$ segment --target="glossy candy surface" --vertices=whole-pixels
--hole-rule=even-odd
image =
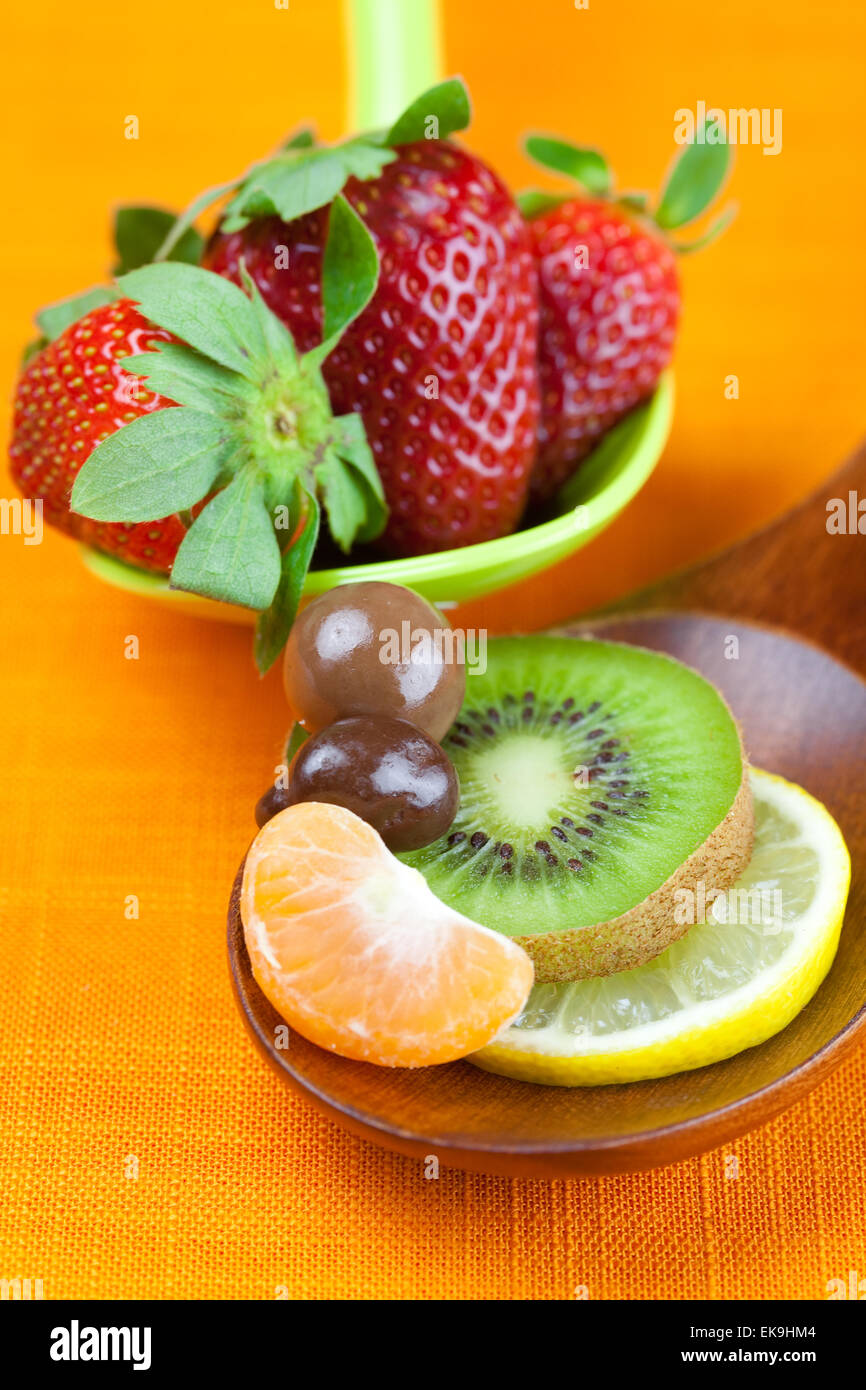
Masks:
[[[408,720],[438,741],[452,724],[462,704],[466,685],[465,667],[458,639],[437,609],[411,590],[379,581],[340,586],[321,596],[300,613],[292,628],[284,655],[284,686],[292,713],[309,733],[317,733],[336,720],[359,715],[381,715]]]
[[[391,850],[402,851],[425,846],[443,834],[453,821],[459,802],[459,786],[453,766],[439,745],[409,722],[379,715],[354,717],[338,721],[307,741],[296,755],[291,768],[289,797],[292,802],[321,802],[344,807],[374,827]]]
[[[260,829],[274,816],[291,804],[291,799],[288,789],[274,784],[269,787],[256,804],[255,811],[255,818],[256,824]]]

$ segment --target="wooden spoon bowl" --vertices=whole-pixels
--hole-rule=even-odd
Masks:
[[[800,624],[852,658],[866,657],[851,628],[864,611],[862,557],[845,544],[829,550],[826,535],[819,499],[786,522],[696,572],[631,601],[648,611],[575,624],[566,630],[635,643],[670,653],[702,672],[722,689],[741,725],[752,762],[801,784],[826,804],[841,826],[853,857],[852,889],[836,961],[814,999],[786,1029],[765,1043],[710,1067],[636,1084],[571,1089],[544,1087],[487,1074],[464,1062],[413,1071],[384,1069],[343,1059],[312,1045],[292,1030],[287,1050],[275,1045],[281,1020],[252,979],[238,907],[239,873],[229,909],[228,944],[233,986],[245,1022],[257,1046],[284,1081],[353,1133],[419,1159],[434,1155],[444,1164],[488,1173],[549,1178],[637,1170],[672,1162],[727,1142],[799,1100],[837,1065],[866,1025],[866,936],[862,929],[866,904],[866,820],[862,782],[866,758],[866,686],[856,673],[819,648],[779,630],[739,619],[682,612],[652,612],[661,591],[666,608],[695,598],[710,607],[715,593],[760,617],[796,616],[798,582],[806,562],[786,538],[810,532],[810,585]],[[822,550],[827,560],[816,567],[813,550]]]

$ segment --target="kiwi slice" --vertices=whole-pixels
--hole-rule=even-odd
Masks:
[[[462,804],[449,831],[431,845],[400,857],[421,871],[436,895],[468,916],[517,940],[533,957],[538,982],[583,978],[632,968],[654,957],[689,928],[678,890],[726,889],[738,878],[750,859],[753,837],[752,802],[738,727],[720,693],[696,672],[667,656],[624,644],[569,638],[534,636],[490,640],[485,673],[469,674],[465,704],[443,744],[459,774]]]

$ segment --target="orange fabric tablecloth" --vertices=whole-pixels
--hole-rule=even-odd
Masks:
[[[572,1183],[511,1182],[449,1172],[426,1182],[421,1166],[353,1140],[284,1091],[251,1050],[231,1002],[224,956],[224,914],[230,882],[251,830],[251,809],[276,760],[286,717],[278,682],[254,677],[246,630],[196,623],[102,588],[81,569],[73,546],[52,534],[40,548],[0,535],[2,657],[0,896],[3,926],[0,1277],[42,1278],[46,1297],[353,1297],[570,1298],[584,1285],[592,1298],[825,1297],[828,1280],[865,1274],[866,1054],[858,1053],[801,1106],[730,1148],[654,1174]],[[467,612],[467,621],[534,628],[621,592],[730,538],[785,506],[833,467],[860,429],[862,260],[856,237],[865,191],[848,192],[864,98],[855,67],[863,23],[853,4],[729,3],[703,17],[683,0],[650,7],[633,0],[577,11],[564,0],[479,0],[472,6],[447,3],[449,67],[467,74],[477,101],[474,143],[516,183],[530,177],[514,146],[528,124],[606,143],[626,185],[647,184],[670,154],[674,110],[697,101],[784,108],[784,148],[776,158],[741,149],[732,190],[743,210],[723,243],[684,267],[688,305],[681,346],[676,432],[655,478],[614,530],[553,575]],[[247,161],[315,110],[326,136],[338,133],[340,68],[325,76],[325,44],[336,44],[336,4],[293,0],[289,11],[217,0],[205,8],[153,0],[147,16],[94,0],[81,11],[52,0],[12,16],[8,101],[6,166],[18,213],[0,226],[7,279],[0,347],[8,381],[33,307],[99,279],[107,259],[106,206],[136,196],[177,204]],[[256,63],[227,65],[225,36],[242,18]],[[123,141],[126,114],[140,115],[141,140]],[[740,400],[724,400],[724,376],[740,376]],[[128,636],[138,637],[138,660],[125,658]]]

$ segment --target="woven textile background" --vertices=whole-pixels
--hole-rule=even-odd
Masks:
[[[584,1287],[592,1298],[825,1298],[828,1280],[866,1274],[866,1053],[858,1053],[802,1105],[729,1149],[650,1175],[568,1183],[512,1182],[447,1172],[427,1182],[421,1166],[353,1140],[284,1091],[250,1047],[229,996],[223,918],[232,877],[252,830],[251,810],[276,761],[286,717],[278,680],[255,678],[246,630],[192,622],[104,588],[82,570],[73,545],[51,534],[39,547],[0,535],[0,899],[4,964],[0,983],[0,1277],[42,1278],[46,1297],[571,1298]],[[448,67],[466,73],[479,109],[471,141],[516,184],[532,177],[515,146],[525,126],[558,129],[610,146],[624,184],[646,186],[670,156],[673,111],[697,100],[784,108],[785,146],[776,159],[740,150],[733,187],[741,216],[722,244],[685,266],[688,310],[681,344],[676,429],[660,469],[626,517],[575,561],[520,591],[466,610],[466,622],[541,627],[716,547],[787,505],[839,462],[861,427],[862,324],[850,314],[864,290],[861,252],[852,253],[864,184],[838,207],[834,191],[853,177],[864,102],[855,66],[863,28],[853,5],[737,1],[702,17],[691,4],[600,3],[578,14],[566,0],[448,2]],[[10,382],[32,308],[99,279],[109,258],[105,219],[110,203],[139,196],[176,205],[247,162],[316,110],[326,137],[340,131],[338,8],[331,0],[293,0],[288,14],[234,0],[153,0],[146,19],[102,0],[74,8],[49,0],[12,15],[5,99],[28,117],[5,120],[7,178],[28,217],[0,224],[5,305],[0,335],[4,381]],[[241,18],[258,61],[223,82],[227,32]],[[134,148],[121,137],[126,113],[140,113],[143,137]],[[720,383],[728,372],[740,374],[741,400],[726,403]],[[127,637],[138,637],[138,660],[126,659]]]
[[[422,1165],[380,1152],[348,1136],[286,1092],[249,1045],[230,996],[224,952],[224,916],[231,879],[251,833],[251,808],[276,758],[285,716],[279,682],[252,674],[246,631],[193,623],[103,590],[80,569],[73,547],[52,536],[40,547],[0,545],[4,667],[2,881],[4,968],[0,981],[2,1084],[0,1275],[43,1278],[47,1296],[273,1298],[280,1287],[295,1297],[569,1297],[583,1284],[593,1298],[824,1297],[827,1282],[857,1268],[865,1278],[866,1056],[862,1051],[800,1107],[729,1149],[652,1175],[565,1184],[486,1179],[443,1170],[438,1181],[425,1181]],[[124,659],[126,637],[139,637],[139,660]],[[138,897],[138,920],[125,917],[128,895]]]

